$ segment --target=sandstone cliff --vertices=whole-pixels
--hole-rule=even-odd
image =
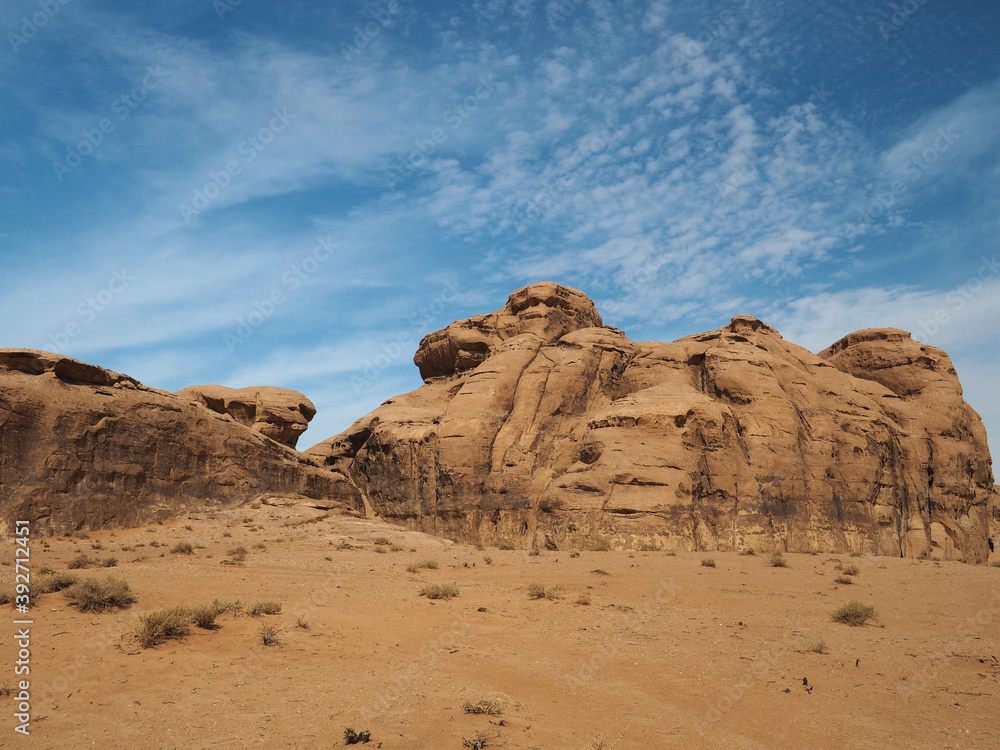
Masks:
[[[345,431],[307,452],[352,478],[376,514],[423,530],[489,543],[572,548],[600,540],[625,548],[802,550],[839,549],[908,556],[933,555],[985,561],[993,480],[984,426],[965,400],[949,356],[897,330],[869,330],[850,335],[818,355],[790,343],[763,322],[742,315],[720,330],[665,343],[638,343],[602,323],[592,302],[581,292],[546,282],[515,291],[502,310],[460,321],[423,338],[414,360],[426,382],[422,388],[388,401]]]
[[[138,525],[204,506],[240,503],[272,495],[295,495],[326,507],[359,507],[358,491],[341,475],[319,467],[302,455],[233,420],[185,398],[146,387],[127,376],[58,355],[28,350],[0,350],[0,529],[7,534],[14,519],[33,521],[32,533]]]

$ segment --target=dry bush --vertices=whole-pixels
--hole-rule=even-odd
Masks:
[[[527,589],[529,599],[543,599],[556,600],[562,598],[562,593],[558,587],[547,588],[543,585],[539,583],[533,583]]]
[[[82,612],[102,612],[114,609],[122,609],[127,608],[136,601],[136,597],[132,592],[126,580],[109,576],[104,579],[88,578],[74,584],[65,589],[65,593],[71,604],[75,606]]]
[[[86,553],[80,553],[67,564],[68,569],[82,569],[87,567],[93,563],[93,561]]]
[[[191,620],[189,610],[185,607],[174,607],[154,611],[140,616],[135,633],[143,649],[153,647],[168,639],[182,637],[187,634]]]
[[[709,558],[705,558],[701,560],[701,564],[703,567],[716,568],[716,560]]]
[[[877,615],[875,608],[873,606],[864,604],[856,600],[853,600],[848,602],[831,614],[831,620],[856,627],[865,625],[869,620],[876,619]]]
[[[779,554],[772,555],[768,563],[769,567],[781,568],[785,568],[789,567],[786,559],[779,553]]]
[[[857,565],[852,564],[843,568],[842,573],[846,576],[856,576],[860,574],[861,570]]]
[[[449,599],[458,595],[459,590],[456,584],[434,584],[423,587],[418,594],[421,596],[425,596],[429,599]]]
[[[502,715],[504,708],[504,704],[500,701],[488,699],[483,699],[474,703],[467,700],[463,705],[463,709],[466,714],[472,714],[479,715],[483,714],[490,715]]]
[[[835,583],[846,585],[850,585],[854,583],[853,579],[847,576],[839,576],[835,579]]]
[[[278,626],[262,623],[259,632],[263,645],[266,646],[279,645],[278,634],[280,632]]]
[[[378,545],[385,545],[387,546],[391,544],[390,540],[387,537],[381,536],[377,537],[373,540],[373,544]]]
[[[193,545],[189,542],[185,541],[180,541],[173,546],[170,551],[175,554],[183,554],[190,555],[194,553]]]
[[[578,605],[587,606],[591,605],[591,598],[590,594],[585,593],[578,596],[575,603]]]
[[[214,602],[211,604],[203,604],[190,608],[189,613],[190,618],[193,623],[200,628],[205,629],[214,629],[218,627],[215,622],[216,617],[222,612]]]
[[[829,648],[827,642],[821,638],[815,640],[806,642],[798,651],[802,653],[809,653],[826,654]]]
[[[280,614],[282,607],[281,603],[274,601],[256,601],[247,609],[249,616],[270,615]]]

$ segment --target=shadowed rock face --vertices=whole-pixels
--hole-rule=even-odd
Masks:
[[[344,476],[319,467],[305,456],[191,400],[145,387],[130,377],[55,354],[25,350],[0,350],[0,529],[7,534],[14,519],[33,521],[32,534],[140,525],[192,509],[245,502],[274,495],[289,496],[323,507],[361,507],[358,492]]]
[[[288,447],[295,448],[299,437],[308,427],[308,422],[315,416],[316,410],[311,401],[298,391],[272,387],[253,387],[234,389],[216,385],[204,385],[185,388],[177,392],[177,396],[199,403],[220,414],[227,414],[240,423]]]
[[[422,388],[391,400],[308,453],[351,477],[377,514],[423,530],[491,543],[509,540],[521,546],[575,547],[600,536],[627,548],[739,549],[806,551],[840,549],[909,556],[936,554],[985,561],[993,480],[984,426],[964,400],[956,372],[944,351],[915,342],[903,330],[883,329],[853,333],[818,355],[790,343],[761,321],[741,315],[719,330],[665,343],[634,343],[616,329],[604,327],[591,301],[578,291],[547,282],[516,291],[502,310],[455,323],[424,338],[414,359],[426,383]]]

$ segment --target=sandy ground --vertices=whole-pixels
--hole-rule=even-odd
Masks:
[[[81,575],[126,577],[139,599],[130,609],[104,614],[79,613],[60,592],[41,596],[31,616],[31,737],[15,734],[11,707],[1,713],[0,746],[46,748],[287,748],[344,746],[344,727],[370,731],[371,743],[356,747],[459,749],[479,731],[490,747],[566,750],[591,747],[638,748],[936,748],[1000,748],[1000,568],[834,554],[787,555],[789,568],[770,568],[767,555],[642,552],[544,552],[540,555],[463,546],[384,524],[307,509],[266,507],[191,516],[146,528],[32,542],[31,567],[62,569],[81,552],[103,559],[114,555],[117,567],[81,569]],[[187,637],[142,650],[133,634],[138,615],[161,607],[209,602],[216,598],[279,601],[278,615],[223,614],[215,630],[192,629]],[[830,621],[830,612],[854,598],[877,607],[879,623],[854,628]],[[0,645],[0,684],[15,687],[16,644],[8,635]],[[418,594],[429,583],[457,583],[459,596],[433,601]],[[464,704],[489,699],[502,706],[502,714],[467,715]],[[533,582],[559,591],[562,598],[531,600],[526,591]],[[4,544],[1,585],[11,585],[13,545]],[[860,567],[853,585],[836,584],[837,565]],[[278,645],[263,645],[261,623],[279,626]],[[250,551],[241,565],[220,564],[236,545]],[[190,555],[169,552],[181,540],[204,546]],[[430,558],[440,567],[409,572],[406,567]],[[826,654],[805,650],[822,638]],[[13,633],[13,609],[2,628]],[[373,542],[386,536],[398,550]]]

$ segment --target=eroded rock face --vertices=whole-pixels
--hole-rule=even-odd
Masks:
[[[427,384],[388,402],[308,453],[351,476],[376,513],[419,529],[489,543],[512,541],[520,546],[579,547],[599,536],[625,548],[740,549],[803,551],[841,549],[892,555],[986,558],[993,479],[985,431],[979,416],[965,403],[955,371],[944,351],[914,342],[906,332],[889,329],[853,333],[818,356],[784,340],[772,327],[741,315],[722,329],[668,343],[633,343],[621,331],[603,326],[590,300],[577,291],[546,282],[515,292],[502,310],[456,323],[424,338],[414,359]]]
[[[312,402],[301,393],[295,390],[272,387],[251,387],[236,389],[215,385],[203,385],[185,388],[177,392],[177,396],[203,404],[216,413],[229,415],[239,422],[282,444],[295,449],[299,436],[308,429],[308,423],[317,413]]]
[[[32,520],[32,534],[140,525],[192,509],[245,502],[267,495],[293,495],[323,507],[361,507],[355,486],[342,475],[319,467],[306,457],[190,400],[146,387],[127,376],[50,353],[25,350],[0,350],[0,529],[9,534],[13,520]]]

